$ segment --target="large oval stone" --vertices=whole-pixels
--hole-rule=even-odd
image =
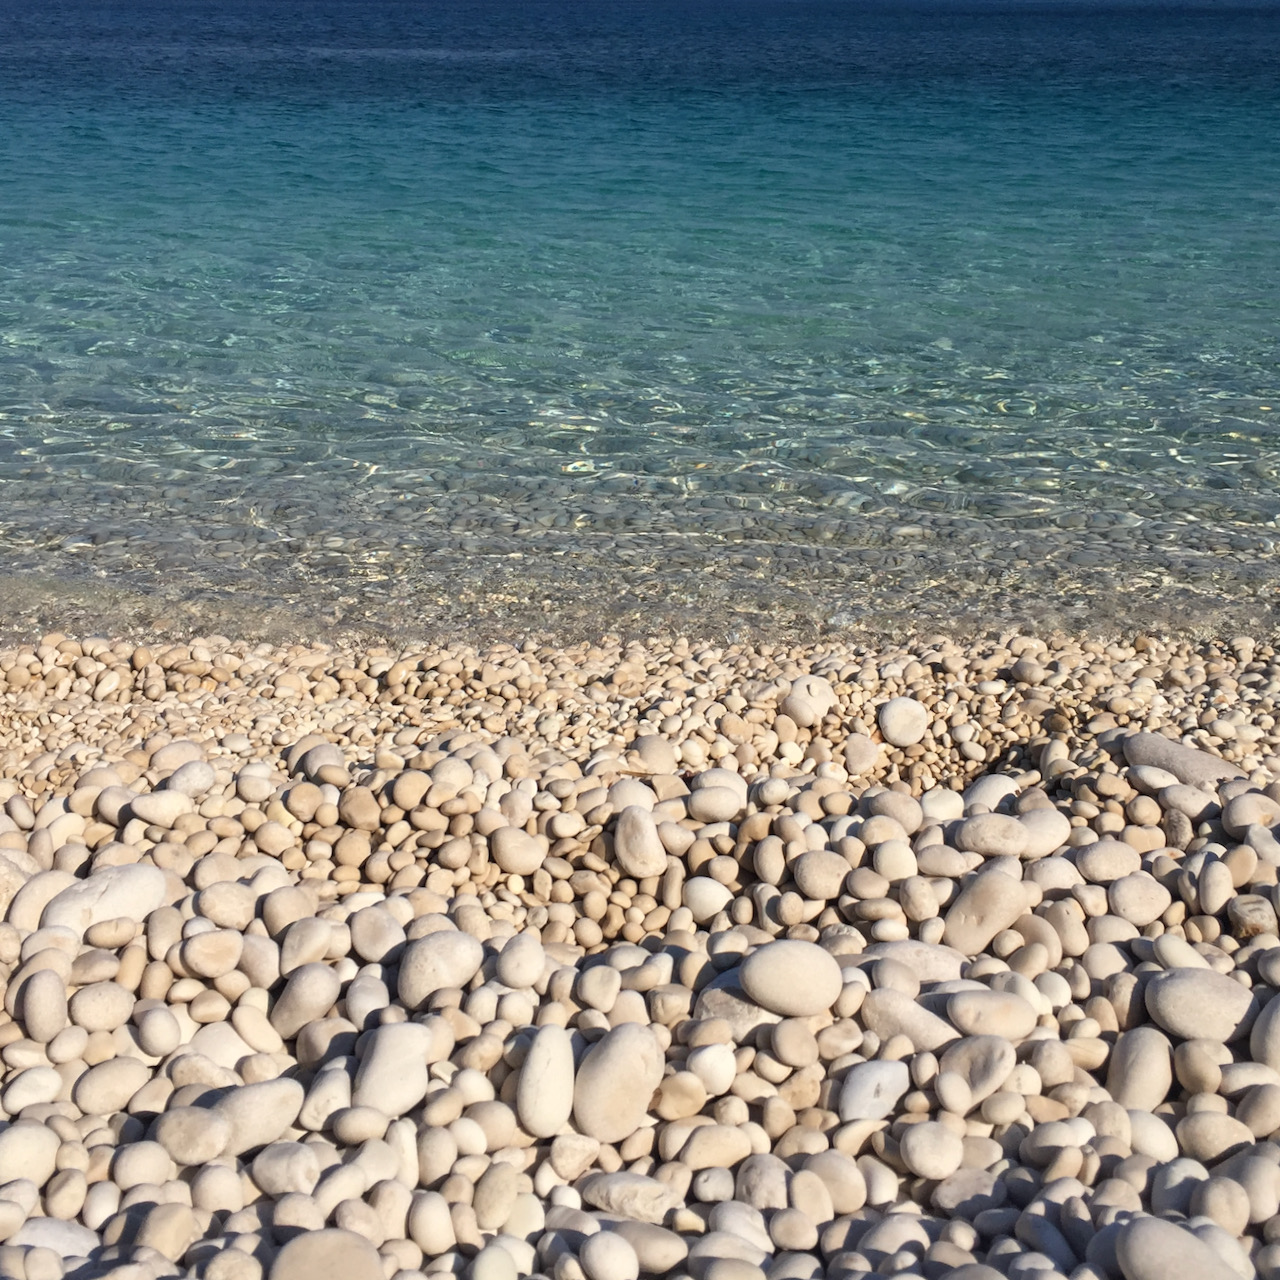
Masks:
[[[483,947],[475,937],[458,930],[441,930],[408,943],[402,957],[398,980],[398,995],[409,1010],[416,1010],[437,990],[464,987],[478,971],[483,960]]]
[[[815,943],[785,938],[759,947],[740,964],[738,982],[747,996],[762,1008],[785,1017],[810,1016],[827,1011],[839,996],[843,985],[842,973],[834,957]]]
[[[1134,1218],[1121,1227],[1116,1246],[1116,1255],[1125,1280],[1239,1280],[1238,1274],[1205,1242],[1175,1223],[1151,1217]]]
[[[629,1137],[642,1123],[653,1094],[663,1079],[664,1056],[650,1028],[636,1023],[625,1023],[609,1031],[588,1052],[578,1069],[573,1094],[573,1115],[580,1132],[603,1142],[614,1143]]]
[[[1248,1034],[1259,1011],[1257,998],[1252,991],[1227,976],[1209,968],[1175,967],[1153,975],[1145,986],[1145,1004],[1152,1018],[1163,1030],[1184,1039],[1211,1039],[1225,1044]]]
[[[141,922],[154,910],[163,904],[167,887],[164,873],[154,866],[143,864],[132,864],[105,868],[61,891],[45,906],[40,922],[42,927],[65,926],[82,935],[91,925],[120,917]]]
[[[976,956],[988,946],[997,934],[1010,927],[1027,910],[1027,892],[1022,882],[997,870],[990,870],[977,875],[958,895],[946,913],[943,942],[968,956]]]
[[[571,1039],[566,1029],[548,1024],[537,1031],[530,1044],[517,1082],[516,1109],[521,1128],[533,1138],[546,1138],[556,1135],[568,1121],[574,1105],[574,1065]]]
[[[270,1280],[383,1280],[384,1273],[379,1255],[370,1240],[352,1231],[337,1229],[323,1229],[305,1232],[288,1241],[275,1257],[270,1270]]]

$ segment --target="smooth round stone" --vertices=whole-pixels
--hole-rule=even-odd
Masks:
[[[791,864],[791,871],[798,890],[806,898],[829,901],[837,898],[842,886],[850,871],[849,862],[839,854],[829,850],[818,850],[803,854]]]
[[[1145,871],[1137,871],[1114,880],[1107,887],[1107,898],[1110,912],[1141,930],[1158,919],[1168,908],[1172,900],[1171,892]]]
[[[542,974],[546,965],[546,954],[540,941],[530,934],[517,934],[506,942],[498,956],[495,965],[495,976],[505,985],[514,989],[530,989]]]
[[[406,935],[403,927],[388,910],[370,907],[355,912],[346,923],[351,932],[352,948],[359,957],[369,963],[395,962],[405,943]]]
[[[1153,1021],[1164,1030],[1183,1039],[1207,1039],[1226,1044],[1248,1034],[1258,1013],[1258,1001],[1252,991],[1227,976],[1209,968],[1179,967],[1167,969],[1150,977],[1145,988],[1145,1005]]]
[[[434,1040],[431,1030],[419,1023],[406,1022],[379,1026],[371,1032],[355,1076],[352,1098],[353,1105],[375,1107],[385,1115],[394,1118],[404,1115],[425,1099],[430,1081],[428,1063],[431,1058]]]
[[[72,1090],[73,1101],[85,1115],[109,1116],[125,1109],[131,1099],[151,1078],[151,1068],[136,1058],[114,1058],[91,1067],[78,1078]]]
[[[1255,1062],[1261,1063],[1276,1070],[1280,1070],[1280,995],[1275,995],[1268,1001],[1256,1019],[1250,1034],[1250,1058]]]
[[[843,747],[843,755],[846,770],[850,778],[861,778],[874,771],[880,760],[883,747],[868,736],[860,734],[850,734],[845,740]]]
[[[1167,813],[1177,812],[1185,815],[1194,823],[1207,820],[1219,813],[1219,808],[1212,793],[1199,788],[1182,784],[1175,780],[1172,784],[1161,789],[1158,794],[1157,799],[1162,809]]]
[[[489,1243],[477,1253],[471,1263],[470,1272],[470,1280],[517,1280],[519,1273],[516,1262],[512,1254],[498,1243]]]
[[[865,1027],[879,1036],[882,1043],[898,1035],[904,1035],[910,1040],[917,1052],[934,1051],[957,1039],[959,1035],[949,1023],[920,1005],[912,996],[893,988],[881,988],[868,993],[861,1007],[859,1016]]]
[[[204,796],[216,785],[217,776],[213,767],[204,760],[191,760],[179,766],[165,781],[165,789],[192,798]]]
[[[695,1171],[712,1168],[730,1169],[752,1153],[751,1140],[744,1129],[737,1126],[714,1124],[696,1128],[690,1135],[679,1155],[680,1163]]]
[[[965,813],[977,805],[990,812],[996,811],[1005,799],[1018,793],[1019,787],[1017,779],[1004,774],[984,774],[976,779],[966,787],[963,793],[963,803]]]
[[[896,697],[883,704],[877,711],[877,722],[884,739],[895,747],[908,747],[919,743],[924,737],[929,726],[930,713],[921,703],[909,697]]]
[[[341,988],[341,980],[329,965],[318,962],[302,964],[290,974],[284,989],[274,1003],[269,1016],[270,1024],[284,1040],[292,1040],[305,1025],[325,1015],[337,1001]]]
[[[196,935],[185,940],[181,948],[182,965],[194,976],[209,979],[222,977],[232,972],[238,964],[243,950],[243,935],[235,929],[217,929]]]
[[[1162,1032],[1152,1027],[1140,1026],[1124,1032],[1119,1037],[1112,1052],[1108,1070],[1107,1089],[1114,1101],[1129,1110],[1153,1111],[1168,1095],[1173,1079],[1170,1043]]]
[[[1239,1280],[1238,1274],[1212,1248],[1192,1233],[1171,1222],[1151,1217],[1137,1217],[1120,1226],[1116,1242],[1116,1256],[1125,1280]]]
[[[1136,849],[1120,841],[1104,837],[1096,842],[1082,847],[1076,854],[1075,863],[1077,869],[1087,882],[1104,885],[1141,870],[1141,856]]]
[[[1175,1132],[1179,1146],[1186,1156],[1210,1165],[1226,1156],[1251,1147],[1255,1141],[1252,1131],[1237,1119],[1226,1114],[1210,1111],[1202,1111],[1187,1116],[1178,1122]]]
[[[986,949],[997,934],[1009,928],[1027,909],[1027,891],[1021,882],[995,869],[980,873],[962,889],[948,909],[944,922],[943,943],[968,956],[976,956]]]
[[[68,1024],[68,999],[64,980],[54,969],[41,969],[30,975],[21,987],[20,1008],[21,1020],[30,1039],[42,1044],[50,1043]]]
[[[847,1124],[852,1120],[883,1120],[890,1116],[902,1096],[911,1086],[911,1073],[905,1061],[856,1062],[846,1072],[840,1086],[840,1119]]]
[[[954,832],[955,847],[965,852],[973,852],[988,857],[1019,857],[1027,850],[1030,840],[1030,832],[1018,818],[996,813],[985,813],[963,819]]]
[[[190,796],[179,791],[166,790],[136,795],[129,806],[133,816],[150,825],[171,829],[179,817],[192,813],[194,806]]]
[[[488,838],[491,858],[504,873],[531,877],[541,866],[547,855],[547,851],[536,837],[529,834],[520,827],[506,826],[493,831]]]
[[[682,891],[682,903],[693,915],[695,922],[702,924],[714,918],[718,913],[726,908],[733,897],[732,890],[718,881],[706,876],[695,876],[685,881]]]
[[[56,1133],[41,1122],[30,1120],[16,1120],[0,1131],[0,1174],[7,1182],[14,1179],[27,1179],[38,1187],[43,1187],[55,1171],[57,1156],[61,1141]]]
[[[704,769],[695,775],[688,781],[692,792],[717,787],[725,787],[733,791],[745,805],[749,791],[749,785],[744,777],[734,770],[720,766]]]
[[[677,771],[678,763],[674,746],[668,738],[658,733],[647,731],[642,727],[631,744],[631,749],[643,764],[645,768],[654,774],[667,775],[673,774]]]
[[[592,1046],[577,1070],[573,1096],[573,1116],[580,1132],[601,1142],[615,1143],[629,1137],[642,1123],[653,1095],[663,1078],[664,1056],[650,1028],[634,1023],[625,1023],[608,1032]]]
[[[220,1156],[231,1139],[231,1123],[214,1109],[192,1106],[181,1106],[168,1109],[156,1119],[152,1136],[176,1164],[183,1166],[195,1166],[202,1165]]]
[[[641,1270],[648,1275],[664,1275],[677,1267],[687,1257],[688,1247],[687,1242],[675,1232],[654,1224],[626,1219],[622,1219],[610,1227],[610,1233],[628,1241],[635,1250]]]
[[[906,1126],[900,1139],[899,1148],[902,1161],[913,1174],[938,1182],[960,1169],[964,1154],[964,1140],[948,1126],[934,1120]]]
[[[81,936],[92,925],[124,917],[139,924],[165,901],[167,883],[164,873],[154,866],[142,863],[104,868],[62,890],[45,906],[40,919],[41,927],[61,926],[70,928]]]
[[[976,1106],[1002,1088],[1016,1064],[1016,1052],[1013,1045],[1000,1036],[974,1036],[965,1038],[949,1046],[939,1061],[940,1073],[956,1073],[969,1088],[971,1105]]]
[[[628,805],[618,816],[613,835],[614,858],[625,874],[637,879],[659,876],[665,873],[667,865],[667,852],[659,837],[656,825],[649,811],[638,805]]]
[[[1242,838],[1250,826],[1257,825],[1272,829],[1280,822],[1280,803],[1261,792],[1253,791],[1232,797],[1223,808],[1221,821],[1228,835],[1237,839]]]
[[[764,1010],[786,1017],[802,1017],[815,1015],[827,1011],[840,995],[843,979],[839,964],[830,953],[813,943],[792,939],[784,939],[757,947],[741,964],[738,971],[738,981],[744,993]]]
[[[135,1004],[134,994],[117,983],[108,981],[89,984],[80,988],[69,1000],[69,1012],[72,1022],[90,1032],[99,1031],[113,1031],[127,1022]]]
[[[1015,1042],[1025,1039],[1036,1025],[1037,1011],[1022,997],[1012,992],[990,991],[963,991],[952,995],[947,1002],[947,1019],[964,1035],[997,1035]]]
[[[21,1071],[11,1077],[0,1095],[0,1105],[8,1115],[16,1115],[28,1106],[54,1102],[62,1091],[62,1076],[53,1067],[33,1067]]]
[[[1228,900],[1227,911],[1233,936],[1239,939],[1247,939],[1266,934],[1275,934],[1280,931],[1274,906],[1266,897],[1258,894],[1239,894]]]
[[[338,802],[339,820],[345,826],[352,829],[373,832],[379,827],[381,810],[376,797],[369,788],[362,786],[353,786],[344,789]]]
[[[288,1241],[274,1258],[269,1274],[270,1280],[385,1280],[380,1257],[372,1243],[365,1237],[354,1232],[340,1229],[325,1229],[303,1233]]]
[[[465,987],[479,970],[484,957],[483,946],[475,937],[458,930],[442,930],[408,943],[402,956],[398,980],[398,994],[401,1002],[410,1010],[417,1010],[436,990]]]
[[[1244,771],[1237,766],[1220,758],[1155,733],[1141,732],[1125,738],[1123,746],[1126,759],[1130,765],[1150,765],[1163,769],[1177,777],[1181,783],[1213,790],[1219,782],[1227,779],[1244,777]]]
[[[1242,1236],[1249,1226],[1251,1208],[1248,1192],[1238,1183],[1224,1177],[1210,1177],[1199,1184],[1192,1192],[1189,1209],[1192,1216],[1204,1215],[1212,1219],[1234,1237]]]
[[[319,1159],[313,1146],[297,1142],[277,1142],[266,1146],[254,1159],[251,1166],[251,1175],[256,1186],[265,1193],[277,1199],[291,1193],[311,1194],[319,1178],[321,1170]]]
[[[693,791],[685,800],[687,811],[690,817],[699,822],[714,823],[734,821],[741,812],[745,803],[745,798],[736,788],[725,786],[707,786]]]
[[[980,1212],[1001,1207],[1007,1201],[1007,1192],[1003,1180],[988,1169],[961,1168],[941,1181],[931,1195],[933,1206],[948,1217],[961,1217],[971,1222]]]
[[[635,1248],[617,1232],[602,1230],[585,1238],[579,1249],[579,1260],[588,1280],[638,1280],[640,1264]]]
[[[529,1045],[516,1087],[516,1112],[522,1129],[533,1138],[548,1138],[554,1136],[566,1125],[573,1110],[575,1087],[573,1051],[570,1034],[561,1027],[550,1025],[538,1029]]]
[[[1051,855],[1066,844],[1072,830],[1069,818],[1058,809],[1051,807],[1042,807],[1020,814],[1017,819],[1027,833],[1027,843],[1021,855],[1025,859],[1037,859]]]
[[[305,1096],[302,1085],[295,1080],[283,1077],[234,1088],[219,1099],[214,1109],[229,1121],[232,1133],[222,1154],[238,1156],[278,1140],[297,1118]]]

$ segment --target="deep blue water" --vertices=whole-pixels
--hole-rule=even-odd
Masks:
[[[754,501],[973,513],[1011,521],[1073,520],[1098,510],[1260,525],[1280,513],[1280,374],[1280,7],[1006,3],[866,4],[850,0],[314,0],[0,3],[0,486],[38,476],[65,489],[208,479],[315,486],[356,472],[380,485],[418,487],[462,474],[500,491],[515,478],[556,477],[609,490],[755,494]]]

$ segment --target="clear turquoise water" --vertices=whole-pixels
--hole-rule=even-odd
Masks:
[[[779,0],[421,3],[56,3],[40,9],[0,0],[0,497],[0,558],[25,573],[39,550],[71,556],[56,573],[91,572],[71,551],[117,539],[103,528],[124,522],[140,554],[94,570],[146,580],[150,532],[202,513],[222,537],[307,541],[286,519],[290,501],[332,521],[339,544],[453,491],[525,506],[628,497],[668,506],[712,495],[733,507],[914,522],[944,515],[981,522],[991,536],[1112,521],[1213,527],[1223,537],[1271,528],[1279,511],[1280,8],[869,4]],[[183,559],[192,592],[232,581],[244,560]],[[357,513],[352,487],[381,497]]]

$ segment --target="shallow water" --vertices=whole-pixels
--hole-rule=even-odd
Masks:
[[[281,607],[297,627],[531,626],[577,610],[593,625],[760,629],[1038,619],[1082,625],[1268,625],[1274,619],[1280,266],[1275,234],[1280,163],[1280,9],[1251,7],[873,5],[779,0],[587,3],[54,4],[37,12],[0,0],[0,572],[42,601],[81,599],[90,614],[244,621]]]

